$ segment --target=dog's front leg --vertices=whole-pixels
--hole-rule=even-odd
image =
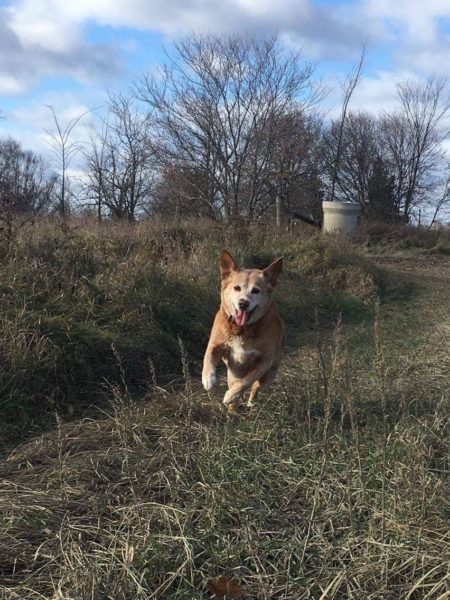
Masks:
[[[205,390],[209,391],[216,385],[217,381],[216,369],[225,351],[224,345],[216,345],[210,342],[208,345],[204,358],[202,376],[202,383]]]
[[[230,407],[237,402],[241,394],[248,390],[253,384],[253,383],[259,379],[267,372],[271,365],[271,361],[263,361],[255,366],[243,379],[238,380],[230,386],[224,396],[223,403],[225,406]]]

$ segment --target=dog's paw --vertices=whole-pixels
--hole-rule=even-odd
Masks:
[[[217,383],[217,377],[216,372],[217,371],[213,370],[208,372],[203,372],[202,377],[202,384],[204,388],[206,391],[210,391]]]
[[[228,407],[228,406],[232,405],[236,402],[237,398],[236,394],[234,393],[230,390],[228,390],[225,394],[223,400],[223,404]]]

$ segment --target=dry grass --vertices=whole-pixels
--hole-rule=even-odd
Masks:
[[[0,357],[3,363],[0,378],[0,441],[7,445],[55,425],[55,410],[64,417],[85,415],[92,405],[105,404],[107,386],[119,383],[118,355],[132,397],[143,396],[153,373],[161,383],[179,380],[181,376],[179,338],[184,343],[193,374],[199,371],[203,351],[218,300],[218,258],[221,247],[229,247],[245,265],[267,265],[278,253],[286,256],[286,274],[279,296],[280,305],[288,320],[300,330],[313,321],[315,308],[319,305],[324,321],[333,322],[340,311],[352,319],[361,318],[379,288],[378,273],[353,247],[332,237],[325,239],[308,231],[297,236],[274,236],[271,230],[241,227],[233,229],[202,223],[177,225],[144,223],[137,226],[75,222],[67,225],[46,221],[16,229],[13,239],[3,239],[4,256],[0,268]]]
[[[112,351],[116,378],[105,387],[103,408],[95,416],[70,423],[58,422],[52,431],[18,446],[1,462],[0,584],[5,600],[51,599],[68,600],[109,599],[199,600],[207,597],[206,584],[219,574],[235,578],[245,587],[247,599],[322,600],[444,600],[450,594],[448,506],[448,314],[443,303],[437,316],[433,293],[406,300],[391,295],[379,307],[374,298],[387,280],[351,247],[312,236],[301,240],[264,238],[247,243],[243,258],[264,261],[278,243],[287,255],[288,271],[279,292],[279,301],[288,316],[292,342],[279,379],[271,392],[263,395],[255,412],[231,417],[220,406],[220,392],[209,398],[190,375],[187,360],[197,361],[186,344],[175,355],[185,382],[174,388],[147,374],[145,397],[136,400],[120,350]],[[196,284],[204,274],[200,266],[205,260],[207,277],[213,277],[217,249],[224,240],[207,241],[199,234],[203,255],[189,250],[183,278],[189,273]],[[118,238],[107,235],[103,243],[119,244]],[[180,266],[167,264],[165,276]],[[141,261],[132,251],[126,261]],[[103,293],[112,282],[105,277]],[[336,273],[347,269],[348,278]],[[333,283],[334,293],[324,292]]]
[[[115,390],[108,418],[67,425],[16,450],[3,465],[3,533],[0,544],[1,581],[7,598],[121,598],[203,598],[207,580],[221,574],[238,578],[246,587],[249,598],[273,598],[444,599],[448,591],[448,524],[445,519],[445,476],[447,465],[446,407],[438,389],[432,403],[423,384],[409,405],[402,402],[403,381],[396,375],[393,382],[379,356],[369,367],[350,364],[343,330],[337,330],[331,357],[319,346],[306,357],[301,352],[287,361],[279,384],[251,417],[231,418],[195,386],[190,394],[153,390],[143,405],[132,406],[123,391]],[[383,389],[389,390],[384,400],[379,391]]]
[[[388,254],[409,253],[431,255],[450,255],[450,228],[444,226],[433,229],[408,225],[390,224],[373,222],[369,222],[361,225],[360,229],[357,236],[358,240],[375,250]]]

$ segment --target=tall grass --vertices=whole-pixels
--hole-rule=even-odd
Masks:
[[[449,595],[448,480],[448,330],[445,320],[437,319],[434,291],[417,300],[410,285],[377,269],[354,245],[338,238],[308,234],[275,236],[271,231],[216,229],[200,224],[178,227],[144,225],[127,229],[88,225],[63,231],[48,223],[18,234],[15,244],[9,248],[1,271],[5,322],[1,327],[1,351],[5,361],[2,411],[11,439],[45,427],[50,431],[18,445],[1,463],[0,589],[6,600],[67,600],[112,599],[199,600],[207,597],[208,581],[220,575],[238,580],[248,599],[319,600],[443,600]],[[196,376],[218,298],[217,259],[224,245],[246,264],[263,265],[280,253],[286,257],[286,270],[276,297],[288,325],[289,347],[275,386],[261,395],[255,412],[230,415],[221,407],[221,388],[211,398],[200,388]]]
[[[85,414],[91,405],[99,406],[105,400],[105,388],[117,382],[118,375],[116,351],[120,358],[130,392],[134,397],[144,394],[150,378],[149,364],[153,365],[155,378],[164,384],[181,378],[179,339],[183,342],[192,372],[197,374],[213,317],[218,305],[218,261],[221,248],[228,247],[244,265],[265,266],[278,254],[286,257],[286,272],[278,297],[285,318],[300,330],[313,319],[314,308],[320,306],[324,320],[332,322],[340,310],[356,319],[366,310],[381,283],[375,269],[347,243],[333,238],[323,238],[306,230],[295,236],[274,236],[273,231],[246,227],[228,229],[205,223],[174,225],[144,223],[136,226],[75,222],[69,225],[48,220],[16,229],[14,237],[3,241],[3,260],[0,267],[0,355],[3,367],[0,376],[1,439],[6,443],[55,424],[55,411],[64,416]]]
[[[364,243],[368,246],[381,252],[389,254],[403,252],[413,252],[419,255],[450,255],[450,230],[449,226],[432,229],[410,225],[390,224],[379,222],[368,222],[361,225],[356,237],[359,241]]]
[[[445,513],[445,476],[448,465],[447,411],[442,394],[436,393],[432,403],[425,389],[414,397],[415,409],[403,410],[401,400],[401,380],[385,369],[381,331],[376,329],[377,352],[370,364],[358,364],[350,353],[344,325],[338,325],[330,352],[319,345],[286,360],[278,385],[265,398],[250,419],[230,416],[191,383],[175,394],[154,386],[143,403],[136,407],[123,386],[113,389],[108,416],[101,420],[86,420],[65,426],[16,450],[4,465],[3,528],[0,544],[0,575],[6,598],[204,599],[208,580],[219,575],[236,578],[246,589],[246,598],[299,600],[308,598],[347,599],[446,599],[448,591],[448,526]]]

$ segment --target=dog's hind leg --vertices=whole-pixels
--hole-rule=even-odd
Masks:
[[[232,371],[228,367],[227,378],[228,388],[232,388],[235,384],[239,384],[240,378],[233,375]],[[227,404],[228,409],[232,411],[236,410],[238,405],[240,404],[242,398],[243,392],[234,397],[233,401]]]
[[[228,368],[227,373],[227,378],[228,388],[232,387],[238,380],[238,378],[234,376],[230,368]]]
[[[251,408],[255,405],[255,401],[260,390],[264,385],[270,385],[274,381],[277,369],[277,367],[272,367],[259,379],[253,383],[248,401],[247,402],[247,407]]]
[[[261,380],[261,384],[266,382],[265,377],[272,369],[266,362],[260,362],[254,366],[254,368],[241,379],[237,379],[229,388],[224,397],[223,402],[225,406],[234,405],[239,399],[241,395],[251,388],[256,381]]]
[[[247,407],[251,409],[254,405],[259,391],[262,386],[261,380],[258,380],[252,384],[250,395],[247,402]]]

